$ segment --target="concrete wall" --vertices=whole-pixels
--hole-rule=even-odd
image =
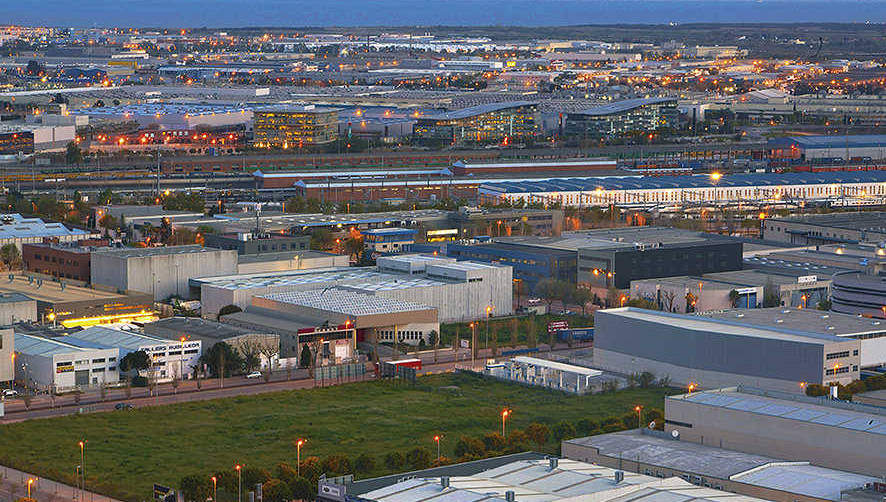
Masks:
[[[682,313],[686,312],[687,301],[685,287],[677,284],[662,284],[654,280],[631,281],[630,295],[634,298],[638,297],[647,298],[655,300],[661,291],[661,303],[665,310],[672,305],[665,299],[669,293],[673,295],[673,312]],[[695,308],[695,312],[703,312],[711,310],[733,309],[729,294],[733,287],[723,288],[719,287],[714,283],[704,281],[704,285],[700,293],[697,287],[690,288],[690,292],[698,297]],[[757,301],[761,301],[763,286],[757,288]]]
[[[886,436],[850,429],[788,419],[780,417],[694,403],[675,396],[665,400],[666,431],[678,430],[682,439],[719,447],[795,461],[809,461],[814,464],[876,476],[883,476],[886,471],[884,456],[886,449]],[[840,410],[835,408],[834,413],[839,414]],[[679,425],[674,422],[692,426]]]
[[[8,302],[0,303],[0,325],[11,325],[17,322],[24,321],[37,321],[37,304],[36,300],[28,300],[30,301],[12,302]]]
[[[12,360],[12,355],[14,351],[14,336],[12,328],[8,328],[4,329],[0,329],[0,382],[5,382],[13,380],[14,376],[14,372]]]
[[[237,274],[249,274],[308,269],[335,267],[344,267],[349,265],[349,257],[345,255],[334,255],[330,254],[329,256],[310,258],[298,258],[294,255],[288,259],[284,259],[261,261],[240,261],[237,266]]]

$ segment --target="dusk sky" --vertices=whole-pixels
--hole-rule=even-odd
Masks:
[[[0,19],[7,22],[35,25],[96,26],[287,26],[454,25],[572,25],[577,24],[729,22],[886,22],[886,1],[758,0],[678,0],[674,1],[604,0],[281,0],[117,0],[113,2],[102,0],[25,0],[5,3],[0,9]]]

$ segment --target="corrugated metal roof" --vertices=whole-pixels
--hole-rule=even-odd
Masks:
[[[532,101],[511,101],[509,102],[493,103],[480,105],[441,113],[435,114],[431,114],[421,117],[419,121],[434,120],[455,120],[467,118],[483,114],[514,108],[538,104]]]
[[[665,98],[638,98],[619,101],[577,112],[570,113],[570,115],[578,115],[601,116],[610,115],[620,113],[644,106],[669,102],[674,102],[676,105],[677,99],[664,97]]]

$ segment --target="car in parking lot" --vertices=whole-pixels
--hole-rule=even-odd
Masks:
[[[118,403],[115,405],[115,409],[118,410],[130,410],[134,408],[134,406],[130,403],[124,402],[122,403]]]
[[[258,371],[253,371],[246,375],[246,378],[249,379],[261,378],[262,377],[262,373]]]
[[[4,399],[9,398],[14,398],[19,396],[19,394],[16,390],[12,389],[4,389],[2,392],[2,396]]]

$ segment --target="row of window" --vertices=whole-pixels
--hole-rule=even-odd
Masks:
[[[34,259],[38,261],[43,261],[62,264],[70,266],[79,266],[79,262],[75,260],[65,259],[47,255],[45,256],[35,253]]]
[[[826,359],[828,360],[840,358],[849,357],[850,353],[851,352],[847,350],[847,351],[836,352],[834,353],[830,353],[826,355]]]
[[[848,366],[843,366],[845,367],[831,368],[826,370],[825,374],[829,376],[833,375],[838,374],[848,373],[850,371],[850,367]],[[852,367],[857,369],[857,365]]]

